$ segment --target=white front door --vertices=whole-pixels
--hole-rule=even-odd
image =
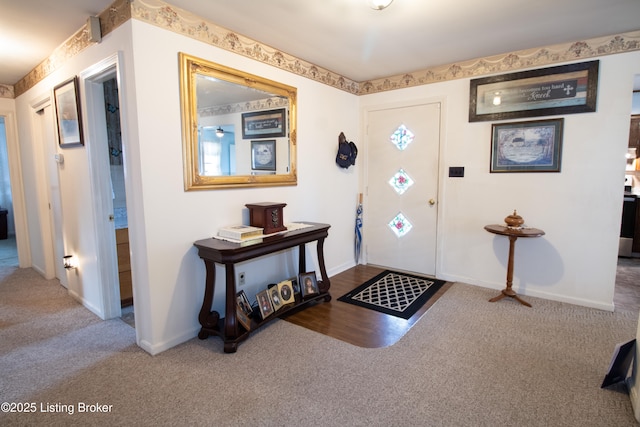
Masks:
[[[364,226],[367,263],[395,269],[435,276],[438,175],[440,135],[440,102],[395,108],[371,110],[366,113],[367,139],[367,182]]]

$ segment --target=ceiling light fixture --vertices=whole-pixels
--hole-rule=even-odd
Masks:
[[[371,8],[375,10],[382,10],[388,7],[393,1],[394,0],[368,0],[368,3]]]
[[[222,138],[224,135],[224,130],[220,127],[219,126],[216,130],[216,135],[218,138]]]

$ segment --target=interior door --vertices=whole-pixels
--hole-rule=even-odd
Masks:
[[[65,254],[64,245],[62,215],[62,206],[58,165],[55,160],[54,157],[57,152],[57,144],[54,127],[51,125],[55,123],[53,106],[48,102],[36,115],[42,130],[42,152],[44,155],[44,163],[46,176],[49,217],[48,219],[51,241],[51,249],[47,248],[45,252],[48,259],[47,266],[51,264],[53,267],[55,276],[65,288],[68,287],[67,275],[64,269],[62,259]],[[48,270],[47,274],[51,274]]]
[[[409,106],[369,111],[366,116],[368,149],[367,162],[367,198],[364,221],[366,260],[370,264],[435,276],[436,249],[437,202],[440,128],[440,102]]]

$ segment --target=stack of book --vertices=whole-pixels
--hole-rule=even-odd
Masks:
[[[218,232],[218,236],[224,238],[240,241],[243,241],[260,238],[263,236],[263,228],[256,227],[245,225],[237,225],[233,226],[222,227]]]

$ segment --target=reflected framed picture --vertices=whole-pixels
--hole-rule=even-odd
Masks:
[[[491,157],[490,172],[560,172],[561,164],[563,129],[564,118],[557,119],[497,124],[492,124]]]
[[[500,120],[591,112],[596,112],[599,60],[512,73],[470,80],[469,122]]]
[[[318,286],[315,272],[310,272],[308,273],[300,274],[299,279],[300,286],[301,292],[303,298],[319,294],[319,290]]]
[[[78,79],[75,75],[74,77],[54,87],[54,97],[59,144],[61,148],[80,146],[84,145],[82,129],[82,123],[80,111],[80,100],[78,86]]]
[[[251,164],[252,170],[272,171],[276,171],[276,140],[257,140],[255,141],[251,141]]]
[[[244,113],[241,115],[242,124],[242,131],[243,139],[260,138],[285,137],[286,133],[286,111],[283,107],[282,109]]]

